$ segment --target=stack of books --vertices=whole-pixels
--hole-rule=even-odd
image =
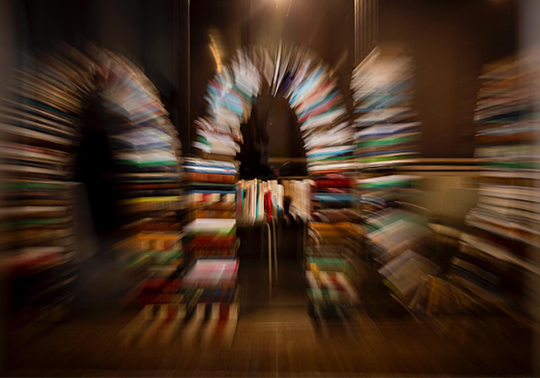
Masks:
[[[143,230],[117,244],[117,248],[122,250],[122,254],[123,268],[132,272],[140,272],[148,282],[155,279],[162,280],[174,277],[178,270],[182,268],[184,260],[182,244],[182,233],[173,230],[161,231],[155,231]]]
[[[188,224],[186,227],[188,245],[190,249],[194,254],[196,258],[234,258],[236,254],[235,241],[236,219],[232,218],[197,218]]]
[[[466,220],[471,229],[461,237],[460,252],[453,258],[450,279],[475,299],[476,308],[508,313],[526,313],[531,288],[527,287],[527,282],[534,282],[540,271],[533,255],[540,246],[540,235],[537,230],[540,219],[536,210],[540,198],[538,194],[538,154],[536,145],[539,133],[536,119],[531,110],[533,90],[529,87],[534,81],[535,70],[528,69],[526,61],[506,59],[487,66],[480,78],[482,84],[479,92],[475,117],[477,128],[477,146],[475,153],[482,168],[478,194],[478,204],[468,214]]]
[[[358,186],[362,191],[362,202],[364,214],[376,213],[395,204],[396,208],[400,204],[414,204],[419,205],[421,200],[420,191],[417,184],[420,182],[420,177],[411,175],[382,175],[365,173],[364,176],[373,176],[356,181]]]
[[[241,124],[250,118],[252,105],[260,90],[260,74],[252,60],[252,54],[247,50],[240,50],[236,55],[230,66],[223,65],[213,78],[209,81],[205,98],[208,103],[206,116],[198,119],[194,122],[195,138],[191,146],[196,149],[197,155],[208,160],[227,161],[234,161],[236,154],[240,152],[240,145],[243,140],[240,128]]]
[[[420,134],[420,124],[413,109],[414,93],[414,60],[405,46],[400,45],[376,47],[354,71],[351,87],[355,102],[356,152],[362,176],[356,184],[361,194],[361,203],[365,225],[367,254],[393,297],[407,308],[422,311],[417,304],[417,293],[424,292],[424,284],[441,270],[432,261],[432,254],[423,247],[429,232],[423,208],[420,188],[421,182],[419,177],[395,174],[395,168],[410,162],[418,155],[418,145]]]
[[[409,161],[418,155],[418,144],[420,129],[420,123],[416,121],[416,115],[412,108],[412,104],[414,97],[414,63],[412,58],[402,46],[393,46],[383,49],[375,48],[361,64],[354,70],[351,85],[355,102],[356,154],[361,168],[394,166]]]
[[[418,155],[417,145],[420,125],[418,122],[407,122],[409,123],[391,124],[382,124],[367,127],[356,133],[357,142],[358,162],[362,168],[386,166],[406,163],[410,163],[412,159]]]
[[[348,318],[354,316],[357,307],[360,303],[359,287],[361,278],[360,273],[359,259],[361,255],[363,233],[358,197],[355,188],[353,176],[353,171],[337,175],[333,174],[314,178],[311,189],[312,211],[308,230],[309,242],[306,261],[307,267],[306,276],[308,284],[308,297],[310,301],[310,314],[317,318]]]
[[[282,94],[288,101],[298,120],[304,143],[309,175],[312,179],[311,194],[312,207],[308,225],[309,245],[307,249],[306,276],[310,301],[309,310],[313,317],[349,317],[359,300],[356,278],[356,260],[360,247],[361,229],[354,224],[360,218],[354,212],[355,196],[352,178],[356,169],[354,135],[343,98],[330,68],[322,64],[320,59],[309,52],[293,47],[281,49],[274,62],[274,74],[270,87],[274,94]],[[306,214],[307,204],[301,198],[297,203],[301,214]],[[319,264],[326,257],[331,257],[337,264]]]
[[[183,288],[185,297],[187,301],[187,309],[189,314],[194,307],[197,312],[196,317],[200,319],[208,318],[217,319],[233,319],[237,317],[238,313],[238,301],[237,276],[239,264],[238,259],[206,260],[197,259],[194,265],[183,278]]]
[[[364,173],[364,176],[374,176],[369,178],[358,180],[357,185],[360,191],[366,231],[366,238],[369,247],[368,252],[375,263],[380,266],[388,262],[403,252],[417,245],[427,231],[423,217],[416,210],[421,203],[421,192],[418,187],[420,180],[418,176],[404,175],[380,175],[380,171],[375,173]]]
[[[184,240],[186,248],[191,254],[192,261],[183,279],[182,290],[187,307],[188,314],[192,313],[200,303],[208,312],[212,304],[236,304],[238,299],[236,283],[236,271],[238,267],[237,251],[240,243],[236,238],[236,218],[237,204],[236,189],[237,171],[235,163],[195,158],[186,159],[185,171],[190,179],[187,189],[190,222],[185,228],[186,236]],[[206,276],[220,271],[225,265],[229,267],[234,267],[234,274],[222,279],[221,276]]]
[[[292,109],[296,114],[304,142],[309,176],[313,179],[311,189],[311,213],[308,224],[309,244],[307,249],[306,272],[310,314],[315,317],[348,317],[359,300],[357,292],[357,282],[352,282],[358,274],[351,274],[355,269],[355,260],[359,246],[360,230],[354,223],[356,219],[350,210],[354,207],[355,199],[350,185],[356,168],[353,133],[344,101],[330,68],[322,64],[319,58],[306,51],[291,47],[283,50],[276,61],[275,70],[278,74],[273,80],[275,93],[280,93],[287,98]],[[320,259],[331,257],[338,264],[319,264]],[[306,212],[307,204],[300,199],[297,203],[302,213]],[[346,295],[334,295],[337,291]]]
[[[117,244],[116,248],[120,253],[120,258],[124,272],[140,279],[140,283],[130,295],[139,304],[169,303],[170,297],[165,298],[165,284],[176,280],[185,263],[182,242],[180,212],[184,206],[181,165],[182,161],[182,151],[177,131],[169,119],[168,114],[160,100],[158,91],[146,77],[142,71],[130,62],[105,50],[97,50],[93,52],[96,61],[103,69],[102,73],[107,80],[100,92],[106,111],[115,117],[118,124],[110,138],[115,163],[119,171],[116,182],[121,198],[117,205],[123,218],[125,240]]]
[[[383,282],[390,290],[392,296],[402,304],[415,312],[424,313],[431,310],[431,306],[427,305],[431,299],[431,295],[426,295],[430,293],[428,283],[437,278],[433,276],[439,272],[439,267],[427,258],[417,253],[410,249],[407,249],[389,262],[379,269],[379,273],[383,278]],[[422,308],[423,304],[426,308]]]
[[[72,178],[74,165],[71,152],[80,138],[81,121],[80,117],[86,97],[85,90],[94,87],[93,65],[86,57],[66,47],[56,53],[28,59],[25,67],[14,71],[9,86],[9,98],[1,101],[3,142],[0,154],[2,175],[1,194],[3,209],[0,219],[2,231],[2,254],[0,264],[2,270],[10,272],[13,303],[10,309],[14,311],[16,321],[22,325],[28,325],[39,319],[59,320],[73,301],[77,275],[77,254],[73,223],[73,195],[69,182]]]
[[[384,265],[410,248],[415,248],[422,240],[428,231],[423,222],[423,218],[417,214],[397,209],[388,209],[366,219],[366,237],[368,244],[370,256],[378,266]]]
[[[191,221],[187,227],[186,246],[192,254],[193,261],[183,280],[182,288],[188,308],[188,313],[197,309],[203,309],[207,315],[213,306],[229,308],[228,317],[235,316],[238,310],[238,293],[236,281],[236,274],[239,262],[237,256],[239,242],[236,238],[238,204],[237,187],[239,164],[235,159],[243,140],[240,125],[250,117],[252,104],[259,91],[259,85],[256,80],[258,72],[252,64],[248,52],[239,52],[231,65],[222,67],[208,84],[206,98],[208,102],[207,115],[198,119],[194,123],[195,137],[192,144],[197,156],[186,159],[184,168],[189,181],[188,188],[189,217]]]
[[[360,284],[359,263],[359,255],[361,247],[362,228],[349,220],[341,222],[337,219],[326,222],[310,222],[308,230],[309,242],[306,255],[306,276],[308,288],[309,308],[310,315],[315,318],[350,318],[356,314],[356,309],[360,302],[359,288]]]

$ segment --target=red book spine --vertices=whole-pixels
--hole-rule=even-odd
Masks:
[[[332,179],[330,180],[316,180],[316,186],[320,188],[326,188],[330,187],[337,188],[345,188],[353,186],[353,180],[347,179]]]
[[[271,221],[272,211],[271,192],[269,189],[268,192],[266,194],[266,212],[269,224]]]

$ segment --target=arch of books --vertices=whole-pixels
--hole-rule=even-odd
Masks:
[[[351,209],[354,204],[353,186],[354,162],[354,133],[343,97],[331,68],[311,51],[300,46],[280,46],[273,52],[260,48],[246,48],[239,50],[229,65],[218,66],[218,70],[208,84],[206,98],[208,105],[206,115],[194,121],[195,140],[191,143],[198,157],[186,159],[185,169],[194,189],[191,204],[198,209],[204,209],[191,224],[192,232],[207,232],[222,235],[208,243],[194,244],[195,248],[212,250],[211,255],[229,256],[229,262],[237,267],[235,240],[237,215],[243,216],[240,204],[246,188],[237,185],[239,167],[235,159],[242,142],[241,124],[249,120],[255,102],[261,93],[284,97],[296,115],[306,153],[311,190],[307,202],[311,201],[311,211],[308,230],[309,240],[306,268],[311,313],[315,316],[345,315],[358,297],[347,274],[344,249],[360,247],[350,241],[357,240],[361,229],[354,224],[360,219]],[[263,185],[261,190],[273,192],[273,187]],[[263,210],[260,219],[266,219]]]
[[[181,145],[175,128],[171,123],[157,91],[140,69],[121,57],[96,47],[87,55],[69,47],[63,47],[52,53],[32,55],[23,68],[15,71],[9,87],[11,93],[3,103],[2,142],[3,174],[1,199],[6,210],[2,219],[3,267],[13,272],[15,291],[13,309],[20,321],[26,322],[49,315],[57,318],[73,300],[79,262],[84,253],[84,235],[75,235],[73,181],[74,165],[83,127],[82,116],[91,98],[98,97],[105,107],[118,121],[109,137],[114,159],[119,168],[118,187],[123,197],[118,206],[128,228],[129,237],[121,243],[124,267],[130,269],[151,269],[153,276],[158,278],[169,277],[182,263],[180,224],[175,210],[180,209]]]
[[[196,139],[192,144],[201,157],[216,158],[231,162],[239,151],[243,139],[239,126],[250,118],[252,108],[258,96],[263,93],[286,98],[297,117],[308,160],[308,170],[310,175],[320,175],[338,171],[334,160],[333,165],[325,161],[335,150],[344,153],[352,151],[353,134],[343,96],[337,85],[337,80],[329,66],[312,52],[295,46],[280,48],[273,54],[263,49],[247,48],[239,50],[229,66],[222,65],[208,84],[206,99],[208,103],[207,115],[198,119],[194,123]],[[341,147],[349,144],[349,149]]]

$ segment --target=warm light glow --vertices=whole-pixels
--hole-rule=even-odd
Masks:
[[[214,38],[211,34],[210,39],[211,41],[209,45],[212,53],[216,62],[217,71],[220,72],[222,71],[222,64],[220,51]]]

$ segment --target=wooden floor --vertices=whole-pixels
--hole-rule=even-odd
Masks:
[[[456,319],[439,323],[418,322],[408,316],[395,314],[375,316],[369,311],[361,312],[355,320],[347,322],[314,322],[308,317],[300,267],[297,262],[280,262],[280,275],[270,297],[268,290],[266,267],[261,260],[243,261],[239,279],[241,290],[241,311],[231,342],[224,342],[220,324],[179,322],[155,329],[167,329],[169,333],[165,343],[157,331],[143,342],[123,343],[123,330],[138,315],[137,311],[87,310],[74,315],[73,319],[26,343],[10,348],[7,376],[301,376],[401,376],[408,375],[441,376],[530,376],[532,360],[531,331],[526,327],[497,319]]]

